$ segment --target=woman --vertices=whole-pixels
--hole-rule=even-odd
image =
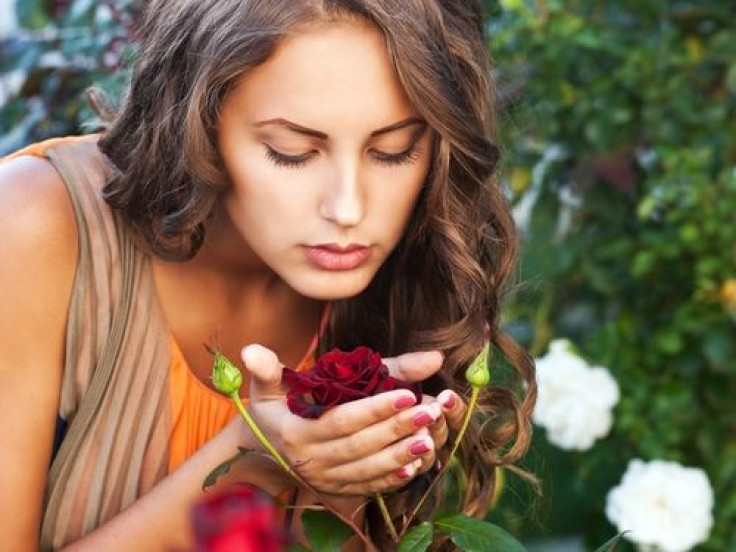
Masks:
[[[2,504],[0,529],[10,549],[27,550],[42,548],[149,550],[183,548],[190,544],[187,514],[206,474],[239,446],[257,446],[227,401],[210,388],[211,359],[201,343],[215,340],[226,356],[241,356],[250,382],[250,409],[273,442],[317,489],[342,495],[346,513],[374,492],[418,488],[464,413],[463,370],[489,338],[530,385],[523,403],[509,390],[492,386],[481,407],[493,417],[483,430],[473,423],[459,456],[469,482],[463,509],[471,515],[483,515],[492,499],[495,466],[513,462],[526,450],[535,389],[530,360],[497,326],[499,294],[516,257],[513,227],[502,193],[492,178],[498,154],[493,142],[490,75],[479,7],[465,0],[221,0],[212,2],[155,0],[149,4],[141,30],[141,51],[125,102],[102,136],[48,143],[18,153],[0,167],[0,231],[4,235],[0,287],[4,294],[0,322],[0,403],[5,408],[0,430],[6,439],[0,462],[0,483],[6,496],[24,497],[15,505]],[[368,345],[384,354],[398,377],[425,381],[426,403],[416,406],[407,391],[396,391],[341,406],[317,420],[303,420],[287,412],[280,383],[280,363],[305,368],[318,350]],[[279,493],[294,485],[268,462],[250,458],[233,476]],[[399,516],[417,493],[406,492],[391,504]]]

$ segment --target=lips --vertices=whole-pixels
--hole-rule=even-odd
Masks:
[[[314,266],[320,269],[332,271],[344,271],[356,269],[366,263],[372,254],[372,247],[358,244],[350,244],[346,246],[331,243],[305,247],[305,251],[308,262]]]

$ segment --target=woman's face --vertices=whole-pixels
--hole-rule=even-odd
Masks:
[[[219,149],[232,184],[223,204],[236,229],[259,260],[301,295],[319,299],[339,299],[361,293],[400,240],[427,175],[430,159],[431,133],[406,96],[392,68],[385,45],[378,31],[364,23],[334,22],[288,37],[268,61],[248,74],[223,102],[218,133]]]

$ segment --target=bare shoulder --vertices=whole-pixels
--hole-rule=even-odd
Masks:
[[[0,249],[3,260],[7,260],[6,254],[10,253],[23,254],[17,250],[17,246],[35,244],[35,251],[55,249],[57,253],[53,256],[59,259],[64,256],[76,255],[76,225],[71,201],[62,178],[50,162],[44,159],[29,156],[25,156],[0,164],[0,234],[4,235]],[[6,247],[12,247],[16,251],[6,251]],[[66,243],[66,247],[57,250]]]
[[[46,351],[57,360],[61,352],[58,347],[63,345],[63,337],[77,260],[77,228],[71,200],[61,177],[49,162],[39,158],[20,157],[0,165],[0,302],[3,306],[0,313],[0,362],[3,355],[22,356],[34,347],[39,354]],[[35,342],[38,336],[43,336],[43,343]]]
[[[73,208],[65,184],[53,166],[42,158],[20,157],[0,165],[0,303],[4,306],[0,315],[0,339],[10,338],[11,343],[23,337],[23,327],[28,331],[40,329],[56,337],[64,326],[77,262],[77,230]]]
[[[9,549],[20,550],[36,549],[46,475],[49,465],[64,362],[66,324],[77,261],[77,229],[71,200],[61,177],[49,162],[39,158],[19,157],[0,165],[0,310],[0,409],[14,415],[0,417],[0,429],[4,442],[0,455],[0,487],[12,495],[25,497],[21,503],[0,505],[0,530]]]

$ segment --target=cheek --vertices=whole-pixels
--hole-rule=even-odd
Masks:
[[[284,171],[274,168],[266,158],[262,159],[256,154],[242,159],[232,172],[232,189],[228,202],[230,211],[237,225],[243,228],[260,230],[271,234],[276,233],[276,238],[290,226],[284,222],[304,220],[305,210],[310,203],[308,195],[309,186],[302,180],[300,186],[292,182],[289,174],[283,175]]]
[[[426,171],[419,169],[408,174],[389,180],[377,195],[374,212],[374,218],[380,217],[388,230],[389,227],[393,235],[402,233],[416,205],[426,178]],[[394,236],[397,242],[399,236]]]

